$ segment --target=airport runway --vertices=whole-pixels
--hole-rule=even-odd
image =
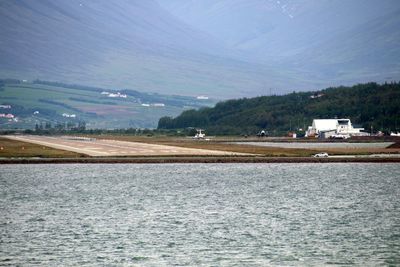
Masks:
[[[178,147],[172,146],[151,144],[143,143],[112,140],[94,139],[65,136],[52,137],[48,136],[39,136],[25,135],[23,136],[4,136],[5,138],[37,144],[63,150],[65,150],[85,154],[91,156],[102,156],[106,157],[115,156],[155,156],[194,155],[198,156],[215,155],[221,156],[230,155],[251,155],[242,153],[219,151],[200,149]]]

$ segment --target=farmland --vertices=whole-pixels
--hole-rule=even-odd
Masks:
[[[17,120],[10,120],[0,119],[0,129],[23,128],[33,128],[37,124],[49,122],[52,124],[85,121],[88,128],[151,128],[156,127],[159,118],[166,115],[176,116],[185,109],[213,105],[211,100],[197,100],[196,97],[170,96],[157,94],[143,93],[137,91],[124,89],[107,89],[38,81],[32,82],[11,81],[3,80],[0,90],[0,104],[12,105],[12,110],[0,110],[0,113],[8,112],[17,116]],[[126,95],[126,97],[111,97],[101,92],[115,93],[120,92]],[[71,117],[68,115],[76,115]]]

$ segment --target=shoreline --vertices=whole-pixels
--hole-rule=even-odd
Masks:
[[[352,158],[345,157],[327,158],[299,157],[216,157],[209,157],[205,156],[201,157],[187,157],[184,156],[180,157],[131,157],[109,158],[93,157],[71,158],[0,158],[0,165],[3,164],[119,164],[123,163],[138,164],[157,164],[180,163],[400,163],[400,157],[389,158],[387,157],[366,158],[368,157]]]

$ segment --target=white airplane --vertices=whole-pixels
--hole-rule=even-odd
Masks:
[[[198,129],[196,130],[197,132],[193,138],[194,139],[204,139],[206,135],[205,134],[202,129]]]

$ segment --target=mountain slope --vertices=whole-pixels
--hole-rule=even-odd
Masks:
[[[115,1],[93,1],[73,0],[69,1],[55,0],[32,1],[26,0],[15,1],[5,0],[0,2],[0,33],[2,37],[0,45],[0,75],[4,77],[12,77],[31,80],[35,79],[50,80],[107,87],[129,87],[144,91],[190,95],[210,94],[214,97],[238,96],[257,93],[269,79],[276,86],[282,85],[284,80],[279,73],[274,73],[273,69],[232,59],[232,52],[216,42],[213,38],[182,23],[152,0],[140,1],[119,0]]]
[[[236,97],[264,95],[271,91],[281,94],[297,90],[309,90],[335,85],[369,81],[400,80],[400,67],[397,59],[400,55],[399,41],[400,31],[399,13],[400,5],[397,0],[362,0],[342,1],[282,0],[278,1],[254,0],[145,0],[118,0],[112,1],[64,0],[2,0],[0,4],[0,78],[36,79],[111,88],[132,88],[139,91],[196,96],[203,95],[223,99]]]
[[[251,0],[247,1],[237,0],[194,0],[189,2],[180,0],[158,0],[162,6],[192,26],[219,38],[232,48],[242,51],[242,56],[251,61],[273,64],[277,70],[291,70],[311,84],[313,79],[329,81],[333,84],[351,83],[372,80],[381,81],[400,78],[400,68],[397,60],[400,56],[399,40],[400,36],[400,3],[395,0],[353,0],[349,1],[333,0],[323,0],[319,1],[309,0],[283,0],[277,1]]]

